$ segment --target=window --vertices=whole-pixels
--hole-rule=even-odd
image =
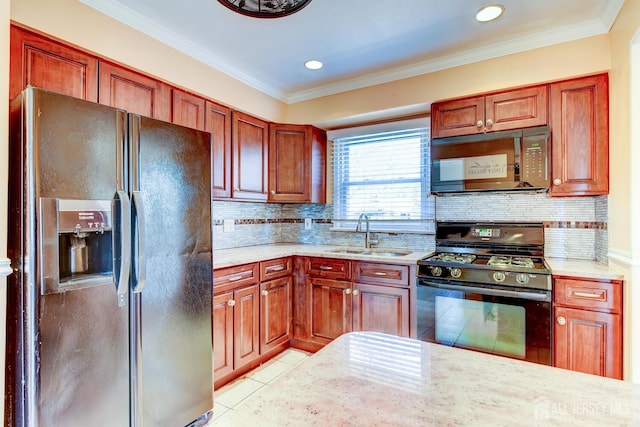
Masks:
[[[424,231],[431,230],[433,222],[433,204],[428,196],[430,191],[430,178],[429,127],[417,128],[365,134],[334,139],[333,150],[334,181],[333,222],[335,228],[354,229],[359,216],[364,213],[369,217],[372,229],[380,231],[398,231],[405,230]]]

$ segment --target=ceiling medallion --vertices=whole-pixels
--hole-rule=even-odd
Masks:
[[[300,10],[312,1],[310,0],[217,0],[222,4],[228,8],[238,13],[249,16],[259,18],[274,18],[281,17],[292,14]]]

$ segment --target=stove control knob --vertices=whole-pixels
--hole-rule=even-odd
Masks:
[[[460,268],[451,268],[450,271],[451,276],[455,278],[459,278],[461,276],[462,272]]]
[[[442,268],[438,266],[433,266],[435,267],[431,267],[431,272],[433,276],[441,276],[442,272]]]
[[[518,275],[517,273],[516,279],[517,283],[521,284],[525,284],[528,283],[529,279],[529,275],[525,273],[519,273]]]
[[[493,279],[497,282],[502,282],[505,280],[506,276],[504,272],[494,272],[493,275]]]

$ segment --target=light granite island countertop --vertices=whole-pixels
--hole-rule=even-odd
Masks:
[[[341,336],[291,371],[263,388],[213,422],[214,426],[442,426],[448,425],[497,426],[640,426],[640,385],[491,355],[372,332],[354,332]]]

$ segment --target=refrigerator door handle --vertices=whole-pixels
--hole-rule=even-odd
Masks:
[[[144,217],[144,206],[142,193],[138,191],[132,191],[132,200],[135,212],[135,223],[137,239],[137,252],[135,258],[137,262],[136,270],[136,279],[131,290],[135,293],[140,293],[144,288],[146,281],[146,272],[144,248],[145,248]]]
[[[127,302],[128,287],[131,265],[131,205],[127,193],[122,190],[116,190],[116,196],[119,200],[120,212],[120,246],[120,265],[118,270],[114,264],[115,281],[118,303],[118,307],[124,307]],[[114,243],[114,251],[115,249],[115,241]],[[116,259],[114,256],[114,263]]]

